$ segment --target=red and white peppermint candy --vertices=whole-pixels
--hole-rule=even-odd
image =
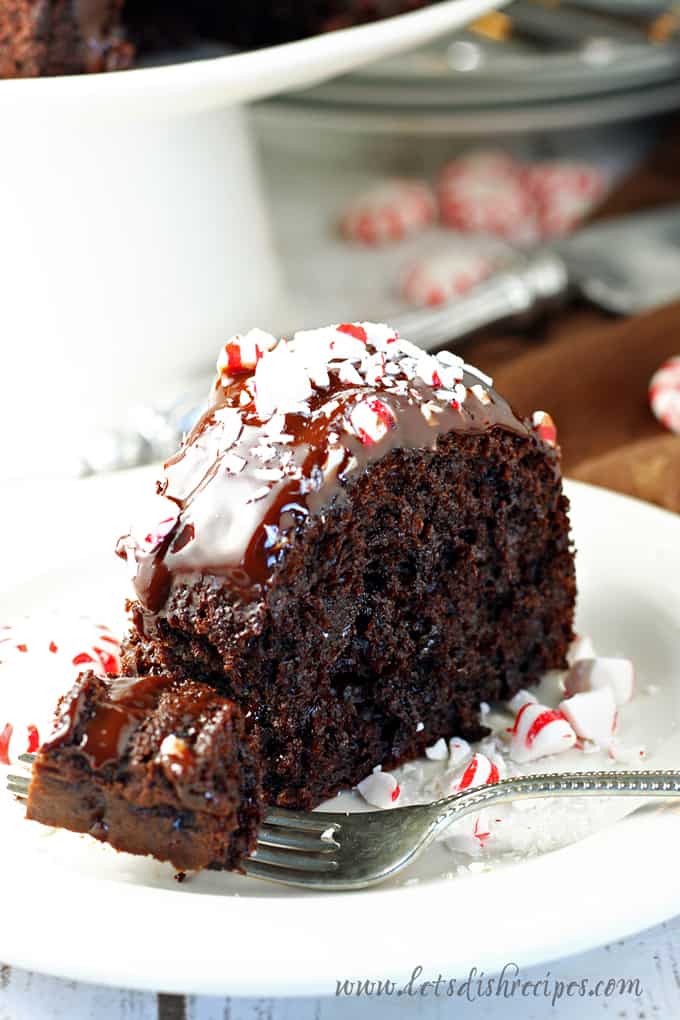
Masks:
[[[576,694],[560,703],[559,708],[579,738],[591,741],[603,748],[609,747],[616,725],[617,717],[617,708],[611,688],[604,687],[600,689]]]
[[[401,793],[400,788],[395,778],[389,773],[384,772],[378,766],[369,776],[357,784],[357,789],[368,803],[379,808],[388,808],[396,806]]]
[[[553,447],[557,446],[557,429],[554,421],[550,415],[544,411],[535,411],[532,417],[532,423],[534,430],[537,434],[544,442]]]
[[[364,445],[370,446],[380,441],[395,424],[395,418],[393,412],[384,402],[377,398],[370,398],[361,401],[352,408],[349,418],[352,430]]]
[[[549,755],[563,752],[573,747],[576,742],[576,733],[562,712],[543,705],[527,702],[518,712],[511,732],[510,755],[516,763],[525,763]]]
[[[455,161],[442,170],[438,186],[438,194],[441,221],[446,226],[465,233],[492,235],[518,243],[527,243],[537,238],[537,225],[533,200],[516,169],[469,169]]]
[[[487,812],[482,810],[478,815],[466,817],[459,822],[445,840],[445,845],[451,850],[476,858],[480,857],[489,842],[493,837],[491,821]]]
[[[90,668],[101,675],[120,673],[120,643],[108,626],[82,618],[68,618],[55,614],[44,613],[21,619],[0,629],[0,765],[13,764],[21,753],[36,751],[51,729],[55,707],[59,697],[68,691],[79,674]]]
[[[369,245],[378,245],[397,241],[433,223],[436,217],[436,201],[430,186],[423,180],[391,179],[379,184],[352,201],[341,218],[340,229],[342,236],[347,239]]]
[[[255,387],[257,412],[261,419],[268,420],[274,413],[285,414],[291,412],[295,413],[306,407],[306,403],[313,393],[310,377],[304,360],[290,344],[279,343],[272,351],[258,360],[255,372]]]
[[[274,336],[258,328],[254,328],[244,335],[235,335],[223,346],[218,357],[217,364],[218,375],[228,378],[243,372],[252,370],[265,352],[272,349],[278,343]]]
[[[633,663],[629,659],[608,657],[596,657],[598,658],[580,659],[572,665],[565,679],[565,692],[570,695],[605,689],[610,690],[617,705],[623,705],[632,699],[635,685],[635,672]]]
[[[571,231],[603,200],[607,190],[607,177],[599,168],[589,164],[551,161],[528,167],[523,174],[523,182],[535,206],[540,232],[543,237],[559,236]]]
[[[500,777],[499,770],[496,764],[485,755],[477,751],[454,782],[454,788],[461,791],[469,788],[473,788],[498,782]]]
[[[675,433],[680,433],[680,355],[669,358],[654,374],[649,384],[649,401],[652,412],[665,428]]]
[[[461,247],[424,258],[406,271],[402,279],[401,294],[404,300],[417,307],[435,306],[447,303],[463,295],[491,273],[493,261],[489,256],[475,251],[468,247]]]

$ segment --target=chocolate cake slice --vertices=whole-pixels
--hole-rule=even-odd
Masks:
[[[123,0],[0,0],[0,77],[28,77],[114,70],[130,66],[134,55],[133,46],[126,40],[121,21]]]
[[[168,860],[179,869],[232,868],[252,850],[262,813],[259,760],[252,736],[246,735],[243,714],[209,687],[165,675],[103,679],[92,672],[81,675],[70,693],[60,700],[53,736],[41,748],[34,764],[26,817],[46,824],[88,834],[121,850]]]
[[[507,699],[551,668],[563,668],[572,630],[575,590],[574,565],[554,432],[544,415],[521,421],[483,375],[449,352],[429,356],[381,324],[347,323],[278,340],[258,329],[225,345],[209,407],[163,473],[159,521],[122,539],[117,550],[132,568],[136,593],[123,667],[133,674],[180,674],[214,689],[246,711],[260,738],[265,799],[282,806],[308,808],[366,776],[378,763],[388,768],[416,756],[441,736],[480,737],[479,702]]]

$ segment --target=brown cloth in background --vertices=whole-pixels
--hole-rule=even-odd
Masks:
[[[523,415],[539,409],[549,412],[556,421],[565,475],[612,488],[680,512],[680,436],[673,436],[656,421],[649,407],[647,393],[650,377],[665,359],[680,352],[680,302],[653,312],[623,320],[583,305],[572,307],[547,323],[541,333],[530,336],[483,336],[467,342],[464,357],[494,377],[494,384]],[[598,219],[680,200],[680,119],[667,123],[660,144],[645,166],[617,189],[598,215]]]

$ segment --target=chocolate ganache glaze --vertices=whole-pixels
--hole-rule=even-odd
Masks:
[[[100,768],[107,764],[117,762],[124,754],[130,739],[147,714],[155,707],[162,692],[174,681],[163,675],[139,678],[133,677],[109,679],[109,696],[106,703],[96,704],[94,711],[90,706],[85,712],[86,696],[85,691],[74,691],[61,703],[59,719],[53,733],[44,746],[47,751],[71,741],[76,730],[80,730],[80,748],[93,768]]]
[[[133,563],[135,591],[146,614],[160,614],[174,583],[212,575],[231,589],[240,602],[256,601],[297,529],[309,518],[341,499],[345,488],[370,464],[397,448],[435,449],[440,436],[449,433],[479,434],[498,427],[524,438],[537,437],[532,427],[518,419],[508,404],[489,386],[492,381],[449,352],[429,356],[382,324],[354,323],[301,332],[286,342],[256,329],[226,344],[218,361],[218,375],[208,407],[183,444],[179,453],[166,463],[158,491],[167,501],[168,513],[161,523],[143,535],[130,534],[120,540],[116,552]]]

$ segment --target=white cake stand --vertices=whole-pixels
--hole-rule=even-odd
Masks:
[[[2,350],[0,366],[0,423],[6,436],[21,422],[21,442],[28,449],[29,431],[41,432],[43,441],[75,426],[80,430],[119,421],[123,407],[208,365],[225,335],[256,323],[275,328],[288,318],[242,107],[247,102],[288,89],[309,85],[426,41],[499,5],[495,0],[448,0],[413,13],[264,50],[109,74],[0,82],[0,315]],[[26,398],[35,400],[36,414],[26,416]]]

